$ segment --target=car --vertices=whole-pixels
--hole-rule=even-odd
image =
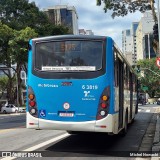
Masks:
[[[144,105],[146,104],[146,95],[144,93],[140,93],[138,97],[138,103]]]
[[[158,98],[157,103],[157,105],[160,105],[160,98]]]
[[[18,107],[16,107],[16,106],[12,104],[7,104],[9,105],[6,105],[1,108],[1,112],[5,114],[8,113],[17,113],[18,111]]]

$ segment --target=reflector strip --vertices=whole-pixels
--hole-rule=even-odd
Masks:
[[[107,128],[107,126],[103,125],[101,126],[97,126],[95,127],[103,128]]]
[[[107,126],[100,126],[100,128],[107,128]]]
[[[29,123],[29,125],[34,125],[34,123]]]

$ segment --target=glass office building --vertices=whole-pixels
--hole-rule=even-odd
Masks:
[[[58,5],[53,7],[47,8],[43,11],[47,14],[47,15],[52,23],[55,25],[60,25],[67,26],[69,29],[69,33],[72,34],[79,34],[78,27],[78,17],[75,7],[72,6]]]

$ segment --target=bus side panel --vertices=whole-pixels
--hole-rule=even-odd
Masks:
[[[38,118],[36,118],[30,115],[29,113],[28,106],[29,103],[28,100],[29,102],[28,97],[28,87],[30,83],[28,82],[31,78],[32,76],[31,72],[29,72],[30,71],[32,70],[32,52],[33,51],[29,50],[28,55],[28,75],[27,78],[28,76],[27,81],[27,93],[26,108],[26,126],[27,128],[31,128],[35,129],[38,128]],[[32,46],[32,39],[29,43],[30,46]]]
[[[107,38],[106,55],[106,74],[108,79],[111,92],[110,97],[110,106],[109,115],[105,118],[101,120],[97,121],[96,122],[96,127],[95,129],[96,131],[105,132],[117,134],[118,132],[118,112],[119,108],[118,105],[119,93],[117,88],[115,88],[114,83],[114,61],[113,44],[113,40],[109,38]],[[105,125],[106,127],[106,128],[104,127]]]

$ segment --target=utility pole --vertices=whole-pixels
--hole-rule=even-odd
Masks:
[[[150,60],[150,33],[148,33],[148,54]]]
[[[157,8],[158,14],[157,12],[158,20],[158,30],[159,36],[159,40],[158,45],[159,43],[158,50],[158,57],[160,57],[160,0],[158,0]]]

